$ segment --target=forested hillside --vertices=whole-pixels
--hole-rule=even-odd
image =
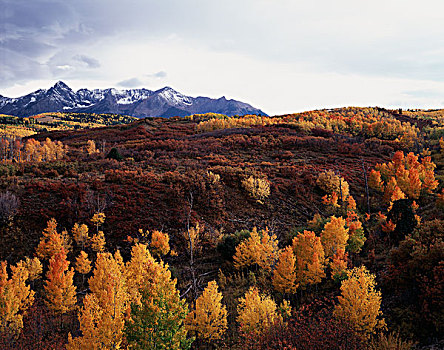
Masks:
[[[41,131],[33,135],[8,135],[0,139],[0,233],[3,241],[0,250],[0,349],[13,349],[408,349],[444,346],[442,335],[444,331],[444,127],[441,113],[352,107],[270,117],[251,115],[229,117],[212,113],[183,117],[124,120],[89,129]],[[77,123],[88,122],[85,114],[82,120],[71,120]]]

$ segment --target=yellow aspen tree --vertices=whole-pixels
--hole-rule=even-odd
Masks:
[[[227,312],[226,308],[222,303],[222,293],[218,291],[218,286],[216,281],[210,281],[202,294],[198,297],[195,303],[195,308],[187,316],[185,323],[188,330],[196,333],[198,339],[200,339],[208,343],[211,343],[222,338],[227,329]]]
[[[125,329],[125,333],[126,339],[132,349],[169,349],[174,350],[185,349],[189,349],[193,339],[187,339],[187,331],[184,324],[185,317],[188,313],[188,309],[185,301],[180,298],[179,292],[176,287],[176,280],[171,278],[171,273],[166,265],[162,261],[158,262],[148,262],[148,273],[143,274],[143,279],[141,285],[139,301],[131,303],[131,318],[126,320]]]
[[[7,270],[7,263],[2,260],[0,268],[0,331],[5,332],[18,333],[23,327],[23,317],[26,313],[27,309],[34,303],[34,293],[26,283],[29,277],[29,273],[25,263],[21,261],[15,266],[11,266],[11,277],[9,278]]]
[[[298,285],[296,283],[296,259],[294,255],[293,249],[290,245],[281,251],[279,257],[278,261],[275,268],[273,272],[272,283],[275,290],[281,293],[285,293],[292,294],[296,291]]]
[[[49,269],[46,276],[47,278],[46,283],[44,287],[45,291],[45,299],[47,306],[57,314],[63,314],[73,309],[76,303],[76,288],[73,284],[74,269],[72,268],[68,270],[69,266],[69,262],[66,258],[66,254],[63,249],[61,252],[54,255],[50,260],[49,265]]]
[[[233,257],[234,262],[234,266],[236,269],[240,269],[244,267],[251,266],[259,260],[258,256],[260,250],[261,238],[255,226],[250,233],[250,237],[242,241],[236,248],[235,253]]]
[[[83,251],[81,251],[79,255],[76,259],[76,261],[75,270],[81,274],[84,275],[88,274],[91,270],[91,262],[88,258],[88,254]]]
[[[255,199],[259,203],[263,204],[266,199],[270,194],[270,182],[265,178],[258,178],[253,176],[249,176],[248,178],[243,179],[241,183],[243,187],[251,197]]]
[[[150,248],[154,254],[160,257],[160,256],[168,254],[170,250],[169,242],[169,238],[168,234],[155,230],[154,232],[153,230],[151,237]]]
[[[189,252],[190,250],[190,244],[191,244],[193,252],[197,252],[201,250],[200,241],[201,237],[200,236],[203,231],[203,227],[200,226],[199,222],[197,222],[195,226],[196,227],[190,227],[190,229],[184,232],[183,235],[186,240],[187,244],[187,248]]]
[[[385,329],[385,324],[380,310],[381,302],[381,293],[375,289],[375,276],[368,271],[365,266],[360,266],[347,272],[348,279],[344,280],[341,285],[341,294],[338,298],[338,303],[335,307],[334,312],[335,317],[342,318],[351,324],[356,330],[364,335],[374,334],[377,329]]]
[[[321,233],[321,241],[326,257],[331,257],[335,254],[338,249],[345,249],[349,238],[349,229],[345,227],[346,221],[342,217],[338,217],[332,216],[329,222],[325,225],[323,230]]]
[[[79,246],[83,249],[90,239],[88,231],[88,227],[84,224],[80,225],[77,223],[75,223],[72,229],[72,233],[74,240],[77,244]]]
[[[129,300],[132,302],[139,303],[141,296],[140,292],[143,288],[148,275],[156,275],[158,268],[154,259],[145,244],[138,243],[132,247],[131,258],[125,265],[125,276]]]
[[[276,235],[270,235],[268,228],[261,231],[262,235],[261,240],[260,251],[258,265],[262,268],[270,272],[274,263],[277,259],[279,254],[278,241]]]
[[[334,192],[339,195],[342,196],[341,200],[344,201],[348,197],[349,193],[349,185],[345,179],[336,174],[331,170],[329,170],[319,174],[316,183],[320,188],[330,195]]]
[[[91,222],[96,226],[97,234],[99,231],[99,227],[104,224],[105,220],[106,217],[104,213],[100,212],[96,213],[95,213],[91,219]]]
[[[379,171],[372,169],[369,175],[368,185],[372,188],[373,188],[379,191],[383,191],[383,182],[381,178],[381,174],[380,171]]]
[[[263,294],[255,287],[251,287],[246,293],[244,297],[240,298],[237,308],[238,315],[236,320],[239,325],[239,329],[242,334],[254,333],[259,334],[265,331],[276,322],[280,322],[282,319],[277,310],[277,305],[270,297]]]
[[[98,231],[98,233],[93,235],[90,240],[91,247],[95,252],[100,253],[104,251],[105,249],[106,242],[105,237],[103,231]]]
[[[93,154],[98,153],[98,151],[96,147],[96,144],[94,140],[88,140],[87,143],[86,148],[86,152],[87,150],[88,155],[92,155]]]
[[[26,257],[25,262],[29,275],[29,281],[33,281],[40,278],[42,273],[42,265],[40,261],[36,256],[32,259]]]
[[[259,234],[256,228],[253,228],[248,239],[241,242],[237,247],[233,258],[234,262],[234,266],[238,269],[256,264],[267,271],[271,271],[273,264],[278,256],[278,243],[276,235],[269,235],[268,229],[264,230]]]
[[[36,250],[37,256],[43,259],[50,259],[54,255],[58,253],[62,250],[63,246],[63,239],[61,235],[57,231],[57,221],[53,218],[47,222],[47,226],[42,233],[43,235]]]
[[[314,232],[305,230],[303,233],[299,233],[297,237],[293,238],[292,246],[296,260],[296,281],[302,289],[309,285],[319,283],[325,276],[325,261],[324,250],[320,238],[316,236]]]
[[[88,258],[88,254],[83,251],[81,251],[79,255],[76,259],[75,268],[76,271],[82,275],[82,288],[83,288],[85,281],[85,277],[91,270],[91,262]]]
[[[84,303],[79,315],[80,329],[83,335],[74,339],[69,335],[67,347],[68,350],[110,349],[119,349],[123,338],[124,316],[128,306],[128,301],[125,282],[123,261],[118,250],[115,255],[108,253],[98,253],[93,275],[88,281],[91,293],[86,295],[84,299]]]

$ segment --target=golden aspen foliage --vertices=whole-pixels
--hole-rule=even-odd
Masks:
[[[129,302],[139,303],[141,296],[140,292],[143,288],[148,275],[154,275],[158,269],[157,264],[145,244],[137,243],[132,247],[131,254],[131,258],[125,265],[125,276],[128,294]]]
[[[208,179],[211,184],[216,184],[220,182],[220,175],[218,174],[216,174],[210,171],[207,171],[206,175]]]
[[[385,324],[380,310],[381,302],[381,293],[375,289],[375,276],[368,271],[365,266],[360,266],[347,272],[348,279],[342,281],[341,288],[341,294],[338,298],[338,304],[335,304],[334,315],[347,321],[353,326],[355,330],[365,335],[369,335],[375,333],[377,329],[385,329]]]
[[[93,275],[88,280],[91,293],[85,296],[83,305],[78,316],[80,324],[81,336],[74,338],[69,334],[67,349],[70,350],[109,349],[119,349],[123,338],[124,316],[128,306],[125,278],[123,273],[124,267],[122,259],[118,250],[114,256],[110,253],[98,253]]]
[[[169,238],[168,234],[155,230],[154,232],[153,230],[151,237],[150,248],[154,254],[160,257],[160,256],[168,254],[170,250],[169,242]]]
[[[78,246],[82,247],[82,249],[83,249],[90,239],[88,231],[89,231],[87,225],[84,224],[80,225],[77,223],[75,223],[72,229],[72,235],[74,239]]]
[[[171,278],[171,273],[168,268],[162,261],[158,262],[153,259],[144,263],[147,273],[144,274],[140,283],[140,297],[138,301],[131,304],[131,317],[125,321],[125,331],[126,339],[132,349],[189,349],[193,339],[187,339],[187,331],[184,324],[185,317],[188,313],[188,309],[185,301],[180,298],[179,292],[176,287],[176,280]],[[141,255],[145,254],[143,247],[139,247]],[[135,268],[136,272],[140,268]]]
[[[86,152],[87,150],[88,155],[91,155],[99,152],[96,147],[96,144],[94,140],[88,140],[87,143],[86,148]]]
[[[45,301],[49,309],[53,310],[56,314],[63,314],[73,309],[76,303],[76,288],[73,284],[74,269],[72,268],[68,270],[69,265],[69,261],[66,260],[66,254],[63,249],[62,251],[54,255],[50,260],[49,265],[49,269],[46,275],[47,279],[44,287],[45,291]]]
[[[227,312],[226,308],[222,303],[222,293],[218,291],[218,286],[216,281],[210,281],[202,294],[198,297],[195,303],[195,308],[187,316],[185,322],[187,329],[196,333],[197,337],[207,342],[212,342],[222,338],[227,329]]]
[[[341,281],[347,277],[347,263],[348,255],[345,251],[344,249],[338,249],[338,250],[334,255],[331,262],[330,263],[331,274],[331,278],[336,281]]]
[[[325,263],[324,250],[320,238],[316,236],[314,232],[310,231],[304,231],[303,233],[299,233],[297,237],[293,238],[292,246],[296,260],[296,282],[303,288],[309,285],[319,283],[325,276]]]
[[[91,219],[91,222],[95,225],[102,225],[105,221],[106,217],[104,213],[100,212],[96,213],[95,213]]]
[[[336,174],[331,170],[321,172],[318,176],[316,183],[320,188],[328,194],[332,195],[334,191],[341,200],[341,194],[343,202],[349,195],[349,185],[345,179]]]
[[[383,182],[381,178],[381,174],[379,171],[372,169],[369,175],[368,184],[370,187],[375,189],[379,191],[382,191],[383,189]]]
[[[91,219],[91,221],[96,227],[97,232],[99,232],[99,227],[104,224],[106,217],[104,213],[100,212],[96,213],[95,213]]]
[[[7,270],[7,262],[2,260],[0,268],[0,331],[5,332],[18,333],[23,327],[23,317],[26,313],[27,309],[34,303],[34,293],[26,283],[29,277],[29,273],[25,263],[21,261],[15,266],[11,266],[11,277],[9,278]]]
[[[258,202],[262,204],[264,203],[265,199],[269,197],[270,193],[270,182],[265,178],[258,178],[253,176],[249,176],[248,178],[243,179],[241,183],[243,188],[247,191],[248,194]]]
[[[36,256],[32,259],[26,257],[25,262],[29,275],[29,281],[33,281],[40,278],[42,273],[42,265],[40,261]]]
[[[280,322],[282,318],[277,311],[277,305],[270,297],[259,292],[259,290],[255,287],[251,287],[239,301],[237,308],[238,315],[236,319],[239,325],[240,333],[245,334],[251,333],[259,334],[268,330],[270,326],[276,322]]]
[[[240,243],[237,247],[233,258],[234,260],[234,267],[238,269],[256,264],[260,267],[268,271],[271,271],[272,266],[278,256],[278,243],[276,235],[270,235],[268,229],[262,230],[260,235],[255,227],[250,233],[250,237]]]
[[[76,259],[75,270],[81,274],[84,275],[88,274],[91,270],[91,262],[88,258],[88,254],[83,251],[81,251],[79,255]]]
[[[289,246],[281,250],[278,261],[273,272],[272,283],[275,290],[281,293],[286,293],[291,294],[295,292],[297,288],[296,279],[296,266],[295,268],[296,260],[292,247]]]
[[[256,227],[250,232],[250,237],[242,241],[236,247],[235,253],[233,257],[234,263],[234,268],[238,269],[255,264],[259,261],[258,255],[260,254],[261,239]]]
[[[69,238],[67,234],[61,234],[57,232],[57,221],[53,218],[47,222],[47,226],[42,233],[43,235],[36,250],[37,256],[43,259],[49,259],[56,254],[61,252],[62,250],[69,251],[70,247]]]
[[[186,239],[188,252],[189,250],[190,252],[191,246],[193,252],[199,252],[201,248],[200,244],[201,234],[202,233],[204,228],[200,226],[199,222],[198,221],[194,227],[190,227],[189,230],[183,232],[183,237]]]
[[[91,248],[96,252],[99,253],[103,252],[105,249],[106,242],[105,237],[103,231],[98,231],[98,233],[93,235],[90,239]]]
[[[287,318],[291,317],[291,313],[292,311],[291,306],[289,301],[285,299],[284,298],[281,304],[280,303],[278,308],[279,312],[283,319],[284,320],[289,319]]]
[[[338,217],[332,216],[327,224],[326,223],[323,230],[321,233],[321,241],[326,257],[332,257],[336,253],[338,249],[345,249],[349,238],[349,229],[345,227],[346,221],[342,217]]]
[[[273,264],[277,260],[279,252],[277,236],[273,234],[271,236],[267,227],[266,229],[261,231],[261,236],[260,253],[258,263],[260,267],[268,271],[271,271]]]

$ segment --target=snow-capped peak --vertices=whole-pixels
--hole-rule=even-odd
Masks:
[[[29,116],[44,112],[52,112],[68,110],[72,112],[99,113],[120,113],[139,117],[152,116],[183,116],[196,113],[204,113],[208,112],[223,113],[231,115],[238,114],[263,114],[263,112],[251,106],[235,100],[215,99],[200,97],[195,98],[184,95],[168,86],[155,91],[144,89],[134,89],[120,90],[115,88],[90,90],[85,88],[74,92],[64,81],[59,81],[47,90],[41,89],[22,97],[14,98],[0,97],[0,113],[21,116]]]
[[[159,94],[158,95],[163,97],[167,102],[172,104],[175,105],[191,105],[192,101],[191,97],[187,96],[184,95],[169,87],[165,87],[155,92]]]

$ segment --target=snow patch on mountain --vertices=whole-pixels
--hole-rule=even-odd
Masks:
[[[260,110],[255,108],[248,104],[234,100],[226,100],[225,97],[218,99],[213,99],[205,97],[192,97],[184,95],[170,87],[166,87],[155,91],[144,89],[135,89],[121,90],[113,88],[105,89],[80,89],[75,93],[65,82],[60,81],[48,90],[41,89],[20,98],[8,98],[0,95],[0,113],[21,116],[28,116],[40,113],[63,111],[97,113],[114,113],[132,115],[138,117],[155,117],[162,116],[169,117],[175,115],[183,116],[191,114],[212,112],[230,115],[257,114],[265,114]]]

